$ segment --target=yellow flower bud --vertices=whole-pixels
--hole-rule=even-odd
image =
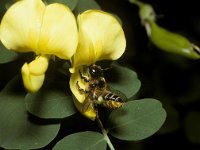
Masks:
[[[148,21],[148,22],[150,25],[150,31],[149,35],[150,39],[154,45],[161,49],[165,51],[174,53],[190,58],[195,59],[199,59],[200,57],[200,51],[199,47],[198,47],[192,43],[185,37],[179,34],[171,32],[159,26],[153,21]]]
[[[24,85],[29,92],[33,93],[38,91],[41,87],[44,81],[45,75],[45,73],[48,67],[48,58],[43,56],[38,56],[40,57],[36,57],[36,59],[29,64],[25,63],[22,67],[21,69],[22,77]]]

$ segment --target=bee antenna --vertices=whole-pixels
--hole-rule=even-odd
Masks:
[[[105,67],[107,68],[102,68],[103,71],[106,70],[112,69],[112,67]]]

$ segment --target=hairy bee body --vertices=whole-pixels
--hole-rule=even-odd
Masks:
[[[121,97],[114,93],[108,90],[107,86],[103,87],[105,88],[101,88],[99,89],[98,87],[92,90],[91,91],[89,95],[89,98],[96,103],[103,106],[107,108],[113,109],[121,107],[123,104],[124,103]]]
[[[100,68],[102,67],[92,64],[89,68],[89,72],[88,70],[90,77],[88,78],[84,77],[81,72],[79,72],[81,77],[84,81],[88,83],[88,89],[84,91],[84,90],[79,87],[78,82],[77,83],[77,89],[82,93],[88,94],[88,95],[85,101],[85,105],[83,109],[83,111],[87,110],[87,109],[91,104],[93,108],[94,107],[97,105],[99,105],[103,106],[107,108],[114,109],[121,107],[124,103],[121,97],[115,93],[110,90],[109,89],[107,85],[106,81],[103,75],[103,69]]]
[[[104,95],[102,96],[104,100],[102,104],[104,107],[113,109],[118,108],[122,106],[124,102],[123,101],[119,96],[113,93],[109,92],[108,93],[104,93]]]

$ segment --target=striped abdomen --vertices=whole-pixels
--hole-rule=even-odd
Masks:
[[[110,93],[105,93],[103,96],[104,101],[103,101],[102,105],[105,107],[113,109],[121,107],[124,103],[121,97],[113,93],[109,92]]]

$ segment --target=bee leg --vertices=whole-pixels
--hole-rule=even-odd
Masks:
[[[94,109],[94,105],[93,101],[90,100],[89,95],[88,95],[85,100],[84,103],[82,110],[82,112],[86,112],[90,106],[91,109]]]
[[[76,85],[77,88],[81,94],[85,94],[89,93],[89,91],[82,89],[79,85],[77,80]]]
[[[79,69],[79,73],[81,78],[82,79],[86,82],[89,82],[89,79],[88,79],[84,76],[83,75]]]
[[[94,101],[93,103],[95,112],[96,112],[96,119],[98,120],[99,119],[99,115],[98,108],[97,109],[98,104]]]
[[[98,111],[97,107],[98,103],[97,105],[96,100],[91,99],[91,95],[88,95],[85,100],[84,103],[82,110],[82,112],[86,112],[90,106],[90,109],[94,110],[98,116]]]
[[[97,105],[101,105],[103,103],[97,100],[93,100],[94,103],[97,107]]]

